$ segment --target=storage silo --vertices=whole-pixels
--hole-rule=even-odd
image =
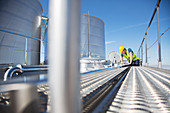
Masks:
[[[0,64],[19,64],[17,63],[32,65],[39,64],[40,60],[40,41],[36,40],[37,39],[25,38],[28,37],[34,37],[40,39],[41,21],[42,6],[41,5],[38,0],[0,0]]]
[[[85,14],[81,14],[81,20],[80,41],[81,59],[86,60],[101,60],[105,59],[105,29],[104,31],[105,26],[104,21],[97,17],[91,15]],[[47,23],[47,27],[44,31],[42,35],[44,36],[44,41],[45,39],[44,46],[44,51],[45,55],[44,56],[45,64],[48,64],[48,57],[47,53],[48,41],[48,25]]]
[[[81,34],[80,32],[81,40],[80,44],[81,46],[81,59],[83,59],[87,58],[100,60],[105,59],[105,32],[104,27],[105,29],[105,25],[104,21],[99,18],[92,15],[86,14],[81,14]]]

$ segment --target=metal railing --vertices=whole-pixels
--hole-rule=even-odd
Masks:
[[[162,33],[161,33],[160,37],[162,37],[165,33],[166,32],[170,29],[170,27],[169,27]],[[148,50],[153,47],[156,43],[157,41],[158,43],[158,38],[151,46],[147,48]]]
[[[162,33],[160,35],[160,29],[159,14],[159,8],[161,0],[158,0],[158,1],[154,10],[153,14],[151,18],[148,26],[143,38],[137,53],[138,53],[139,58],[142,60],[143,63],[143,52],[144,40],[145,42],[145,64],[147,67],[148,63],[148,55],[147,53],[150,48],[157,42],[158,42],[158,67],[160,68],[162,67],[161,54],[161,42],[160,37],[166,32],[170,29],[170,27]],[[148,47],[147,42],[147,36],[148,32],[153,20],[156,13],[157,13],[157,24],[158,34],[158,38],[148,49],[147,45]]]

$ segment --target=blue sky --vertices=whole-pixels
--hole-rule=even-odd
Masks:
[[[105,23],[105,29],[106,51],[106,59],[108,59],[108,55],[111,51],[115,51],[119,52],[119,46],[123,45],[124,46],[130,48],[137,54],[137,51],[143,38],[152,15],[157,2],[157,0],[82,0],[82,8],[81,12],[87,14],[88,12],[92,15],[96,16],[102,19]],[[170,0],[162,0],[160,4],[160,30],[161,32],[165,31],[169,26],[170,28]],[[169,55],[170,51],[170,30],[169,30],[162,36],[161,41],[162,59],[163,65],[170,65],[170,59]],[[157,38],[157,15],[155,15],[153,22],[149,30],[148,35],[148,48]],[[157,42],[149,51],[148,49],[148,61],[150,65],[157,65],[158,53],[158,46]],[[40,0],[44,8],[45,13],[43,14],[48,14],[47,8],[48,8],[47,0]],[[144,46],[144,54],[145,52],[145,44]],[[145,60],[145,53],[144,55],[144,62]]]

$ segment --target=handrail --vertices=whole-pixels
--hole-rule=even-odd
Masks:
[[[154,10],[154,12],[152,16],[146,31],[143,39],[139,48],[138,52],[140,51],[140,47],[141,48],[146,37],[151,24],[156,13],[157,9],[158,6],[159,8],[159,5],[161,1],[162,0],[158,0],[157,4]]]
[[[170,28],[169,26],[168,29],[167,29],[162,33],[161,33],[160,37],[166,33],[164,32],[167,32]],[[147,47],[148,51],[158,40],[158,39],[148,48]]]
[[[142,49],[143,45],[143,44],[145,40],[145,57],[146,57],[145,61],[146,59],[145,63],[146,67],[148,65],[147,56],[147,49],[148,51],[147,44],[147,34],[150,27],[152,23],[154,17],[157,12],[157,17],[158,31],[158,60],[159,58],[158,63],[158,64],[161,69],[162,64],[161,59],[161,50],[160,37],[161,37],[160,34],[160,30],[159,15],[159,7],[161,0],[158,0],[158,1],[155,8],[151,18],[148,26],[143,38],[138,50],[138,54],[140,59],[140,50],[143,51],[143,47]],[[143,59],[143,53],[141,54],[142,56]],[[156,43],[155,41],[154,45]],[[163,35],[162,33],[161,35]]]

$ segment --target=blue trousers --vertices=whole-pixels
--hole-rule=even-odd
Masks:
[[[135,66],[139,66],[140,65],[139,60],[138,58],[136,61],[132,61],[132,64],[130,65]]]

